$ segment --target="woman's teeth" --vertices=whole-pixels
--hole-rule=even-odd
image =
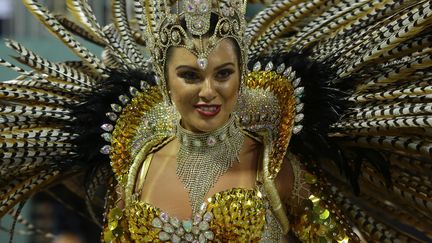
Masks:
[[[215,106],[203,106],[199,108],[200,110],[204,111],[213,112],[217,110],[219,108]]]

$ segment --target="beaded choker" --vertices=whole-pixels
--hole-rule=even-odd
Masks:
[[[180,148],[177,157],[177,166],[176,171],[178,176],[188,191],[191,205],[194,214],[199,211],[199,207],[203,202],[207,193],[214,185],[220,176],[224,174],[238,159],[240,150],[244,141],[244,135],[239,129],[236,124],[234,115],[220,128],[214,131],[205,133],[193,133],[183,128],[178,121],[176,135],[180,143]]]

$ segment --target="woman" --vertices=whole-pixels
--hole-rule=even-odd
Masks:
[[[287,200],[299,201],[299,194],[292,198],[293,172],[288,163],[285,170],[276,181],[263,171],[271,167],[263,162],[271,159],[274,164],[279,163],[279,170],[285,151],[274,150],[270,143],[282,145],[290,140],[280,134],[291,132],[270,133],[264,129],[248,129],[258,124],[278,129],[285,122],[288,127],[294,125],[295,106],[285,106],[276,103],[290,101],[293,88],[282,75],[278,75],[283,95],[278,99],[267,99],[250,91],[252,79],[245,76],[243,26],[243,6],[240,2],[224,5],[230,14],[225,14],[221,6],[204,1],[199,3],[187,2],[174,20],[160,16],[161,22],[154,31],[161,34],[160,38],[153,38],[155,49],[151,51],[156,62],[154,67],[161,80],[165,101],[157,100],[145,113],[152,113],[154,109],[175,109],[170,117],[162,112],[153,116],[147,123],[174,123],[173,127],[169,126],[148,132],[139,132],[142,143],[132,146],[138,148],[130,153],[130,167],[119,174],[117,192],[113,197],[120,197],[119,205],[108,210],[115,213],[115,218],[108,216],[108,221],[122,227],[106,228],[106,240],[135,241],[205,241],[209,240],[246,242],[255,241],[280,241],[289,228],[285,202],[294,213],[294,204]],[[243,112],[249,113],[254,103],[252,99],[268,103],[285,111],[285,117],[277,116],[273,119],[262,119],[258,121],[241,122],[245,115],[235,111],[235,106],[242,106]],[[117,126],[113,133],[113,138],[123,145],[111,147],[113,152],[130,147],[128,142],[121,141],[121,131],[128,126]],[[117,123],[122,123],[122,117],[136,117],[133,111],[126,107],[126,111],[122,113]],[[262,93],[271,95],[277,92],[269,85],[270,91]],[[238,105],[238,100],[247,97],[248,101]],[[265,116],[270,109],[259,113]],[[143,98],[139,98],[134,102],[139,104]],[[344,234],[335,234],[344,239]],[[117,158],[111,157],[115,164]],[[117,220],[119,213],[123,218]],[[146,39],[153,39],[151,34]],[[310,196],[303,193],[303,198]],[[275,218],[276,213],[280,219]]]
[[[233,188],[238,188],[236,193],[253,194],[258,185],[257,177],[259,160],[262,149],[260,143],[248,136],[238,128],[235,121],[236,117],[234,111],[240,91],[240,60],[235,42],[230,39],[223,39],[208,56],[208,65],[206,69],[199,69],[197,62],[197,57],[185,48],[173,47],[167,63],[167,79],[170,98],[180,115],[180,119],[175,137],[171,138],[164,146],[145,158],[138,174],[135,186],[135,192],[139,202],[132,202],[138,210],[145,210],[143,204],[149,206],[153,205],[161,209],[158,216],[163,212],[176,218],[184,220],[189,219],[194,220],[193,216],[204,217],[203,213],[199,214],[201,204],[216,194],[232,193]],[[235,227],[225,223],[226,229],[218,229],[208,230],[196,235],[196,241],[201,234],[207,233],[207,240],[217,240],[256,241],[262,238],[262,225],[255,226],[245,218],[242,223],[251,225],[236,234],[228,227]],[[183,140],[193,141],[198,135],[203,144],[212,136],[216,138],[215,144],[204,144],[199,147],[188,146]],[[173,242],[179,241],[182,235],[169,236],[156,227],[154,233],[157,237],[151,240],[170,238]],[[221,131],[227,137],[223,142],[219,139]],[[138,241],[144,239],[132,234],[132,239]],[[281,235],[280,229],[276,228],[272,231]],[[263,211],[257,218],[266,216]],[[148,237],[147,232],[140,237]],[[252,233],[251,229],[260,230]],[[221,153],[230,154],[224,157]],[[216,227],[211,224],[211,228]]]
[[[242,242],[276,242],[296,238],[304,242],[360,240],[352,229],[358,228],[363,241],[428,239],[428,218],[424,216],[428,204],[427,177],[417,180],[417,173],[429,173],[427,164],[430,160],[427,137],[429,111],[427,102],[430,48],[423,48],[429,39],[430,2],[398,4],[385,1],[378,3],[332,3],[283,1],[271,5],[245,27],[246,1],[185,1],[170,7],[168,1],[137,1],[134,6],[137,22],[128,22],[124,1],[113,1],[114,25],[101,28],[95,22],[89,6],[83,1],[69,1],[69,8],[80,19],[82,27],[52,14],[32,0],[25,0],[26,7],[81,58],[82,62],[50,63],[11,40],[6,44],[20,53],[19,59],[40,73],[27,72],[2,61],[25,76],[1,85],[4,107],[1,127],[3,146],[2,169],[4,176],[1,215],[29,194],[76,171],[91,170],[95,183],[90,185],[87,197],[91,200],[99,182],[109,181],[103,238],[109,242],[197,241]],[[105,47],[104,61],[98,59],[69,35],[64,26]],[[396,195],[388,192],[385,203],[380,201],[390,180],[389,167],[391,163]],[[404,80],[414,74],[418,88],[412,89]],[[363,197],[356,197],[360,168]],[[144,45],[152,56],[151,60],[144,58],[139,45]],[[347,177],[347,182],[329,161],[335,162]],[[412,223],[413,214],[422,219]],[[396,210],[401,214],[395,219],[393,215]],[[379,172],[386,177],[379,181]],[[97,155],[94,148],[102,148]]]

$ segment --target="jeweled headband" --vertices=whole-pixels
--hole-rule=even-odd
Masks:
[[[244,73],[246,65],[245,41],[244,34],[246,26],[246,22],[244,18],[247,1],[243,0],[229,0],[223,1],[201,0],[191,0],[179,1],[171,6],[168,0],[157,0],[153,1],[146,1],[145,10],[147,22],[146,37],[153,60],[154,69],[160,78],[160,84],[166,92],[167,88],[165,78],[165,68],[168,49],[171,47],[183,47],[187,49],[197,56],[197,65],[202,69],[206,69],[208,62],[208,56],[221,40],[229,38],[233,39],[238,45],[241,53],[240,62],[240,68]],[[216,22],[214,27],[212,22]]]

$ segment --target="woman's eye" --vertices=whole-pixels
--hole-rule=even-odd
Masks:
[[[218,80],[222,80],[223,81],[229,79],[232,73],[233,75],[234,71],[235,70],[229,69],[223,69],[219,71],[218,71],[216,75],[216,79]]]
[[[198,75],[196,72],[188,71],[184,71],[186,72],[182,72],[178,74],[179,77],[187,81],[196,81],[200,79],[199,73]]]

